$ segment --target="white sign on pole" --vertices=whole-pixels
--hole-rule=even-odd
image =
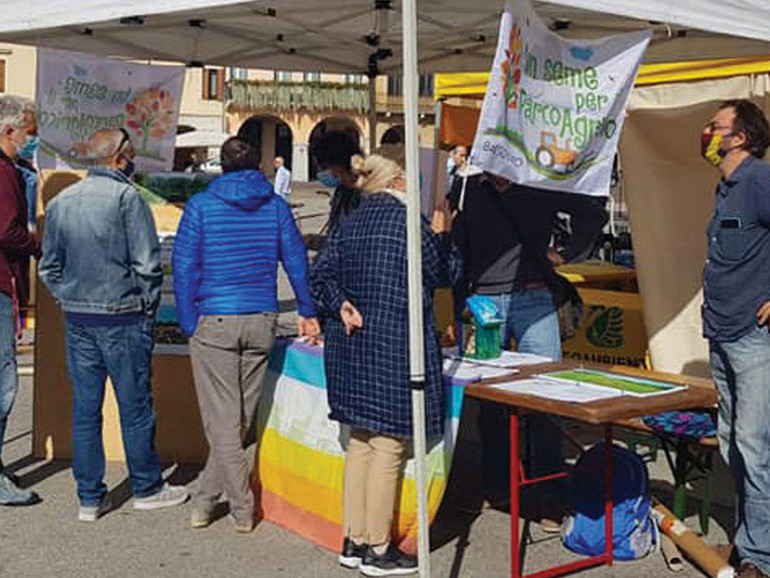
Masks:
[[[620,35],[598,40],[567,40],[550,31],[541,21],[528,1],[509,0],[502,17],[497,50],[473,148],[472,164],[518,183],[546,189],[596,195],[608,195],[613,161],[624,119],[625,109],[642,57],[650,39],[650,31]]]
[[[99,144],[98,130],[122,128],[127,130],[136,148],[136,167],[142,171],[171,170],[173,163],[176,129],[185,74],[185,66],[148,65],[126,62],[84,54],[46,49],[38,49],[37,92],[38,120],[41,145],[38,160],[42,168],[86,168],[105,155]]]

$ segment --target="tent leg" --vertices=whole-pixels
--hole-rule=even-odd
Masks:
[[[439,176],[441,173],[439,165],[439,153],[441,145],[441,141],[440,137],[443,107],[443,98],[436,101],[434,111],[434,135],[433,158],[433,189],[431,197],[432,205],[432,210],[441,209],[445,206],[445,182],[439,183]]]
[[[418,523],[418,546],[419,574],[421,578],[428,578],[430,574],[430,553],[425,470],[426,433],[425,429],[424,400],[425,369],[423,328],[421,230],[419,171],[418,131],[419,127],[417,45],[417,0],[404,0],[402,7],[404,107],[406,131],[407,225],[408,296],[409,310],[409,351],[410,381],[412,385],[414,444],[417,469]]]
[[[376,98],[376,76],[369,76],[369,116],[368,120],[369,128],[369,154],[371,154],[377,149],[377,140],[376,136],[377,132],[377,121]]]

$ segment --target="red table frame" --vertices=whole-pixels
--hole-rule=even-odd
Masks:
[[[567,477],[569,474],[563,472],[535,478],[527,479],[521,467],[519,445],[519,413],[513,408],[510,412],[510,425],[511,467],[510,476],[511,556],[511,578],[547,578],[560,576],[583,569],[604,564],[612,567],[613,560],[613,451],[605,451],[604,459],[605,463],[605,550],[604,554],[568,563],[548,569],[525,575],[521,574],[520,545],[519,531],[520,487]],[[606,448],[612,448],[612,424],[604,424],[604,436]]]
[[[465,395],[507,405],[510,411],[511,471],[510,485],[511,497],[511,578],[544,578],[553,577],[604,564],[609,566],[613,565],[613,522],[612,518],[613,504],[612,488],[613,470],[613,451],[605,451],[605,481],[606,485],[605,512],[605,552],[601,555],[583,559],[523,576],[521,570],[519,529],[520,487],[565,477],[569,474],[561,473],[535,478],[527,479],[523,476],[519,451],[519,413],[536,413],[557,415],[600,426],[604,429],[605,443],[611,447],[613,439],[613,423],[622,420],[665,411],[714,407],[717,402],[717,395],[712,383],[705,379],[649,371],[628,367],[562,362],[522,368],[517,375],[484,380],[465,389]],[[597,369],[630,376],[650,378],[689,386],[683,390],[665,395],[637,398],[624,397],[579,404],[561,402],[500,390],[489,386],[495,383],[521,379],[533,374],[582,367]]]

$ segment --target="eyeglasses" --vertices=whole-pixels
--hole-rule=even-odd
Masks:
[[[128,132],[124,127],[118,128],[122,134],[122,138],[116,150],[115,155],[118,155],[123,149],[126,143],[130,141],[130,136]]]

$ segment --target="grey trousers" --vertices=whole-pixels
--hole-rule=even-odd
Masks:
[[[254,496],[250,486],[250,479],[255,447],[245,448],[246,435],[253,426],[270,352],[274,343],[277,313],[258,313],[246,315],[214,315],[201,317],[195,334],[189,342],[195,386],[206,437],[210,447],[208,460],[198,479],[198,484],[193,496],[196,507],[209,511],[223,492],[227,495],[231,512],[237,523],[248,524],[254,519]]]

